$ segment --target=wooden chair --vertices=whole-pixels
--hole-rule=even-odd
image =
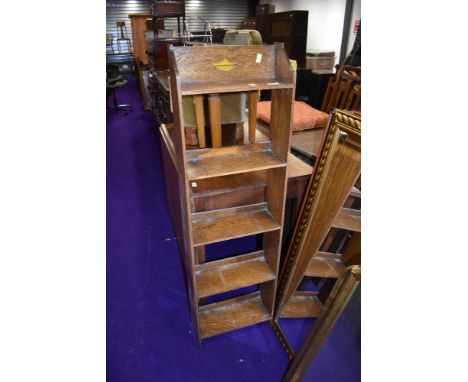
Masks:
[[[361,78],[360,74],[361,70],[357,68],[343,65],[339,67],[336,78],[331,78],[327,87],[321,109],[325,112],[330,113],[334,108],[360,111],[360,86]]]
[[[132,44],[127,32],[126,25],[125,21],[117,21],[116,24],[119,32],[117,40],[117,45],[119,53],[121,52],[121,43],[123,42],[127,43],[127,51],[130,52],[131,50]]]
[[[349,198],[360,198],[360,191],[354,187],[360,176],[360,148],[361,126],[360,117],[340,110],[334,110],[324,135],[320,150],[301,208],[280,276],[273,325],[290,357],[294,358],[294,352],[279,324],[278,318],[297,318],[318,317],[327,298],[336,280],[344,271],[346,266],[354,265],[351,261],[360,262],[360,210],[354,209],[352,204],[348,204]],[[354,233],[345,236],[346,242],[339,246],[339,250],[344,249],[344,253],[328,250],[332,245],[324,243],[332,228]],[[319,292],[310,292],[302,290],[306,278],[321,279],[321,288]]]

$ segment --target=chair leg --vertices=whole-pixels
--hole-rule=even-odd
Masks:
[[[221,121],[221,103],[219,94],[211,94],[208,99],[209,108],[210,130],[211,130],[212,146],[214,148],[218,148],[222,146]]]
[[[259,93],[258,91],[252,91],[248,93],[249,115],[249,142],[251,143],[255,143],[256,128],[257,114],[257,109]]]
[[[205,129],[205,123],[203,103],[203,95],[194,95],[193,97],[195,109],[195,113],[198,139],[200,148],[206,148]]]
[[[112,91],[113,102],[112,107],[108,108],[107,112],[118,111],[123,111],[124,113],[124,115],[128,115],[129,110],[130,111],[133,111],[133,109],[132,105],[126,104],[118,104],[117,101],[115,93],[115,88],[113,88]]]

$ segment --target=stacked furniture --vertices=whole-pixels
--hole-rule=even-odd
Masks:
[[[154,34],[155,38],[153,42],[152,53],[153,67],[158,70],[168,69],[168,64],[167,45],[182,45],[181,20],[182,17],[182,30],[185,23],[185,5],[184,1],[171,1],[167,2],[163,1],[154,1],[152,5],[152,13],[154,24]],[[178,27],[178,37],[159,38],[158,35],[160,21],[167,18],[176,18]]]
[[[298,318],[317,317],[321,314],[322,308],[336,280],[344,271],[347,265],[360,265],[360,210],[351,208],[354,203],[349,203],[349,199],[360,198],[360,190],[354,187],[360,177],[361,151],[360,147],[361,129],[360,117],[336,109],[333,113],[324,135],[319,153],[298,218],[281,273],[278,289],[276,306],[273,324],[290,357],[294,357],[294,352],[278,321],[279,318]],[[332,250],[332,243],[327,243],[327,237],[332,228],[357,234],[354,238]],[[320,291],[307,291],[305,281],[310,278],[319,281]]]
[[[172,180],[179,192],[178,201],[181,211],[176,229],[186,273],[192,320],[199,340],[240,328],[271,320],[275,307],[276,284],[279,266],[286,193],[291,114],[294,91],[294,73],[282,44],[266,46],[227,46],[171,47],[169,52],[170,70],[169,74],[173,112],[172,141],[178,178]],[[272,93],[272,120],[269,137],[249,134],[249,141],[245,144],[226,147],[186,150],[182,104],[182,97],[188,95],[202,97],[202,101],[207,103],[209,112],[204,118],[209,121],[212,131],[219,130],[221,109],[220,94],[243,92],[256,95],[261,89],[270,89]],[[195,211],[194,189],[199,184],[210,180],[212,185],[222,181],[237,185],[241,179],[244,186],[256,186],[255,177],[261,172],[265,177],[264,192],[254,204],[245,204],[242,198],[224,199],[222,208],[216,204],[215,208],[200,212]],[[254,252],[208,262],[205,257],[205,246],[214,243],[262,234],[262,248]],[[206,298],[243,288],[248,286],[258,286],[258,291],[211,303],[206,303]],[[255,116],[248,121],[256,120]]]

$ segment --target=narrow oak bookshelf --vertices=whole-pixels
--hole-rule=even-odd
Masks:
[[[169,47],[170,73],[169,77],[174,117],[171,152],[177,169],[180,193],[183,248],[182,255],[186,274],[192,321],[200,344],[202,339],[263,322],[272,320],[274,311],[286,195],[288,154],[295,82],[295,75],[282,44],[253,46],[223,46]],[[247,134],[243,144],[223,147],[221,143],[221,113],[223,105],[219,94],[240,92],[248,94],[248,118],[245,122]],[[206,245],[253,235],[262,235],[262,247],[252,252],[210,261],[206,256]],[[272,93],[271,122],[268,136],[261,134],[256,128],[256,108],[259,90],[269,89]],[[188,150],[185,140],[184,119],[182,97],[193,97],[195,116],[200,147]],[[196,210],[197,198],[203,195],[214,198],[213,209]],[[257,291],[222,300],[223,292],[236,293],[248,287]],[[243,194],[254,192],[259,202],[252,204],[241,204]],[[231,194],[217,184],[238,188],[239,192],[229,205]],[[212,297],[221,301],[207,303]],[[205,132],[212,136],[205,140]]]

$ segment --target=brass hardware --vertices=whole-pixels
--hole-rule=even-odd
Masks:
[[[348,133],[341,131],[340,132],[340,136],[339,138],[340,142],[344,142],[348,137]]]

